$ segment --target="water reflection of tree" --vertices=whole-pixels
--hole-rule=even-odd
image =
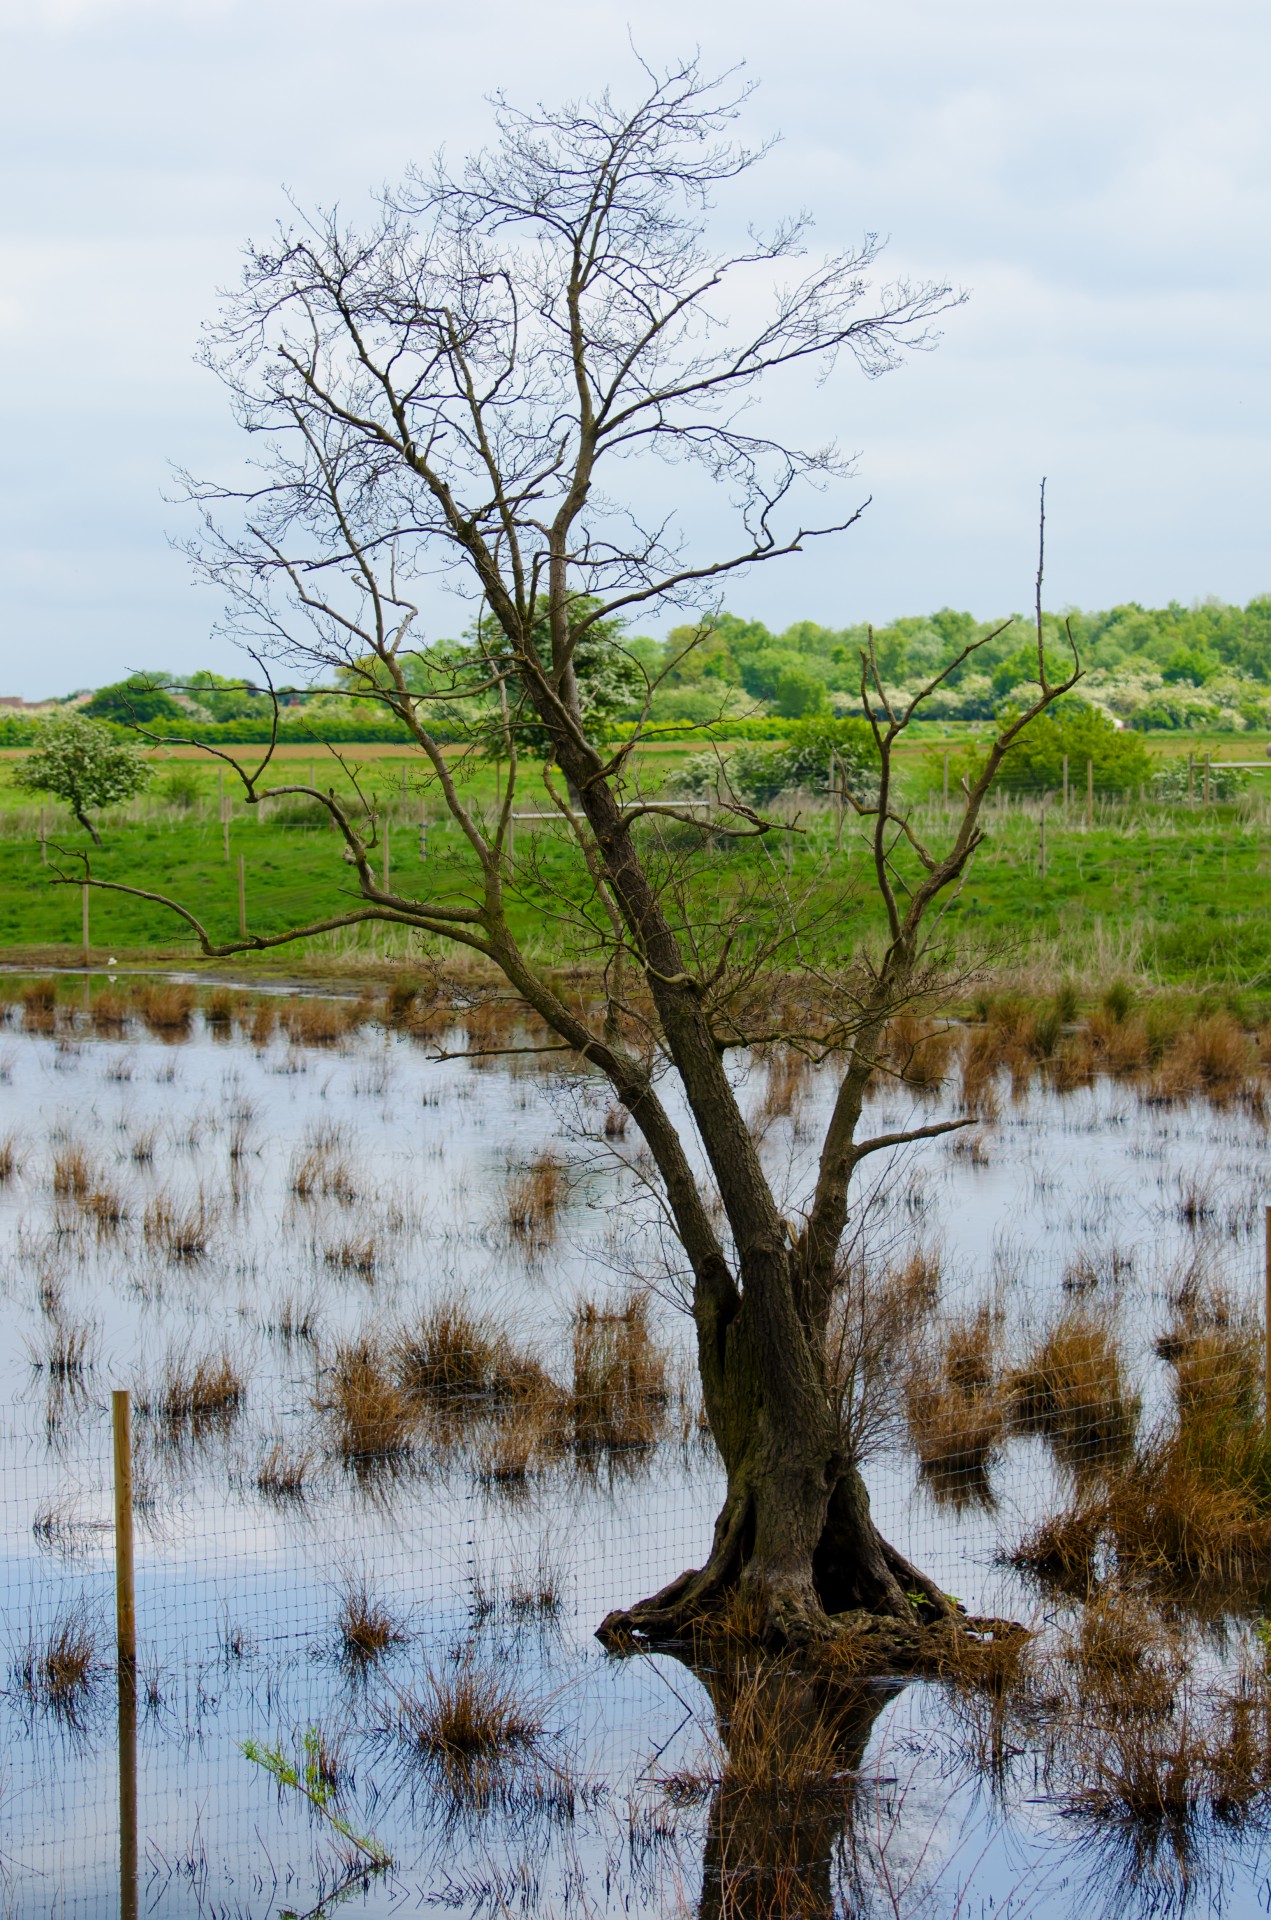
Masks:
[[[906,1683],[902,1680],[838,1679],[798,1672],[783,1662],[728,1661],[692,1667],[710,1697],[717,1721],[709,1759],[702,1772],[669,1782],[673,1793],[709,1792],[699,1920],[830,1920],[839,1908],[841,1844],[848,1833],[865,1754],[878,1717]]]

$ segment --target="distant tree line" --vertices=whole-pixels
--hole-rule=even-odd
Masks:
[[[577,663],[585,696],[616,732],[646,717],[656,726],[712,727],[728,737],[773,738],[790,722],[859,714],[860,656],[871,631],[865,623],[835,629],[802,619],[780,631],[724,610],[673,630],[662,640],[624,633],[616,620],[592,631]],[[1271,596],[1259,596],[1242,607],[1213,600],[1152,610],[1131,602],[1094,614],[1077,610],[1043,616],[1048,659],[1059,674],[1068,656],[1069,632],[1086,670],[1080,693],[1087,704],[1134,731],[1271,727]],[[272,696],[266,687],[202,670],[182,679],[160,669],[99,688],[79,712],[122,728],[143,727],[161,737],[207,732],[229,744],[267,741],[273,721]],[[927,718],[952,721],[987,721],[1036,682],[1036,647],[1026,621],[1018,620],[978,650],[927,705]],[[356,666],[327,687],[277,689],[281,738],[353,743],[397,740],[401,732],[384,722]],[[946,608],[928,615],[901,618],[872,630],[875,653],[885,684],[899,695],[915,692],[946,657],[1003,624]],[[456,740],[480,729],[487,703],[475,694],[466,720],[454,697],[472,653],[469,641],[442,639],[418,651],[406,662],[408,682],[421,698],[445,699]],[[29,715],[0,715],[0,747],[31,744],[36,724]]]

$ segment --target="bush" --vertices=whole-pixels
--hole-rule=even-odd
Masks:
[[[786,745],[742,747],[722,761],[714,752],[695,756],[674,772],[668,784],[672,792],[699,797],[712,793],[721,774],[736,796],[754,805],[764,806],[783,793],[798,790],[825,791],[829,783],[832,757],[837,757],[850,792],[863,799],[873,788],[878,757],[871,729],[864,720],[827,718],[793,723],[788,727]]]
[[[1000,776],[1002,787],[1018,790],[1059,790],[1063,784],[1063,759],[1068,758],[1070,780],[1076,785],[1084,778],[1087,760],[1093,763],[1095,786],[1102,791],[1132,791],[1151,780],[1154,762],[1141,738],[1122,729],[1103,711],[1067,696],[1029,725],[1020,740],[1008,751]]]

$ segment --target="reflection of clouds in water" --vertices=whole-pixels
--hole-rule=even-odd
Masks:
[[[272,1505],[256,1491],[257,1461],[270,1440],[322,1450],[311,1398],[324,1340],[395,1321],[457,1289],[496,1309],[558,1369],[566,1364],[571,1302],[626,1275],[663,1272],[656,1219],[615,1157],[585,1143],[608,1103],[569,1073],[434,1058],[404,1037],[366,1032],[334,1051],[209,1041],[199,1028],[176,1048],[145,1037],[73,1044],[20,1032],[7,1037],[6,1124],[19,1140],[19,1170],[0,1190],[0,1306],[9,1336],[0,1349],[0,1599],[6,1622],[46,1622],[85,1592],[108,1634],[112,1606],[107,1388],[140,1379],[170,1351],[195,1355],[224,1344],[248,1374],[247,1411],[225,1432],[174,1445],[139,1421],[138,1587],[141,1642],[164,1697],[141,1728],[141,1792],[156,1914],[229,1900],[262,1915],[289,1899],[287,1871],[309,1886],[321,1833],[240,1757],[241,1740],[285,1738],[308,1723],[349,1723],[363,1817],[404,1862],[470,1886],[479,1854],[457,1834],[438,1839],[422,1797],[376,1810],[374,1732],[418,1662],[476,1637],[552,1708],[576,1772],[606,1782],[608,1802],[577,1812],[571,1848],[600,1873],[624,1794],[664,1742],[663,1769],[699,1746],[706,1695],[677,1662],[609,1660],[591,1639],[599,1618],[702,1558],[719,1488],[706,1457],[668,1445],[651,1474],[642,1455],[553,1467],[519,1495],[476,1485],[466,1463],[438,1443],[400,1470],[363,1482],[318,1457],[302,1502]],[[1172,1268],[1198,1250],[1253,1298],[1262,1248],[1246,1198],[1265,1178],[1263,1129],[1236,1111],[1145,1108],[1122,1088],[1102,1085],[1061,1099],[1038,1090],[982,1126],[976,1155],[939,1141],[912,1147],[884,1180],[870,1244],[940,1243],[948,1304],[975,1304],[991,1286],[1014,1333],[1046,1321],[1081,1261],[1098,1298],[1114,1297],[1149,1417],[1168,1377],[1152,1351]],[[46,1725],[11,1727],[0,1849],[32,1911],[54,1905],[59,1878],[82,1912],[113,1912],[114,1756],[96,1721],[73,1751]],[[991,1476],[996,1505],[951,1512],[898,1447],[871,1462],[867,1475],[884,1532],[974,1610],[1031,1614],[1032,1597],[994,1556],[1058,1496],[1061,1471],[1039,1438],[1014,1438]],[[875,1790],[892,1862],[970,1871],[961,1822],[984,1836],[976,1893],[1009,1888],[1031,1830],[1052,1844],[1051,1816],[1017,1809],[1008,1839],[974,1825],[974,1789],[947,1776],[948,1730],[933,1692],[913,1687],[880,1716],[868,1764],[910,1784]],[[352,1568],[407,1625],[410,1637],[354,1695],[331,1647],[341,1578]],[[573,1188],[558,1238],[526,1260],[506,1231],[507,1181],[548,1149],[571,1162]],[[832,1082],[813,1072],[768,1123],[763,1150],[793,1214],[808,1186]],[[47,1326],[54,1292],[59,1315],[93,1325],[100,1360],[77,1394],[30,1370],[25,1345]],[[202,1189],[216,1215],[206,1256],[175,1263],[144,1244],[144,1209],[160,1193],[192,1202]],[[75,1143],[125,1200],[118,1231],[101,1232],[50,1193],[53,1156]],[[376,1237],[373,1277],[334,1270],[324,1250],[352,1229]],[[297,1162],[320,1146],[345,1177],[307,1198],[293,1192]],[[656,1841],[689,1883],[701,1872],[701,1824],[686,1815],[680,1840]],[[538,1827],[531,1847],[545,1891],[563,1884],[569,1849]],[[480,1837],[494,1865],[514,1878],[521,1843],[513,1821]],[[559,1604],[542,1618],[512,1599],[546,1563]],[[662,1912],[668,1880],[628,1859],[635,1905]],[[870,1103],[869,1131],[907,1123],[912,1104],[889,1087]],[[280,1336],[298,1302],[315,1318],[318,1342]],[[765,1100],[766,1075],[742,1069],[748,1103]],[[670,1315],[665,1333],[688,1354],[687,1325]],[[1188,1225],[1187,1193],[1205,1200],[1200,1225]],[[395,1894],[379,1887],[364,1910],[387,1910]]]

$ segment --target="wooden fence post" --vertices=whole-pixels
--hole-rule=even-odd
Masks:
[[[1092,829],[1094,816],[1094,789],[1093,762],[1092,758],[1087,758],[1087,797],[1086,820],[1087,830]]]
[[[245,881],[245,856],[240,851],[237,862],[239,930],[240,937],[246,937],[247,929]]]
[[[389,821],[386,813],[382,823],[383,834],[382,847],[382,892],[389,892],[390,876],[390,846]]]
[[[1188,754],[1188,802],[1190,808],[1195,806],[1195,773],[1194,754]]]
[[[1211,763],[1211,755],[1206,752],[1204,764],[1203,802],[1206,808],[1210,805],[1211,785],[1210,769]]]
[[[117,1671],[120,1848],[120,1913],[123,1920],[138,1920],[138,1854],[136,1742],[136,1630],[131,1420],[130,1392],[116,1389],[111,1395],[114,1479],[114,1522],[116,1570]]]
[[[81,889],[82,897],[82,940],[83,962],[86,969],[90,963],[90,936],[89,897],[90,889],[88,884],[83,884]]]
[[[47,841],[46,808],[41,805],[40,812],[39,839],[41,864],[47,865]]]
[[[1046,830],[1046,807],[1047,795],[1042,795],[1039,817],[1039,875],[1044,879],[1047,869]]]
[[[950,755],[946,752],[943,757],[943,802],[946,812],[949,805],[950,784],[949,777]]]
[[[1062,774],[1063,806],[1066,814],[1069,804],[1069,757],[1065,754],[1062,760]]]
[[[427,858],[427,829],[426,800],[421,796],[419,829],[420,839],[420,854],[421,860]]]

